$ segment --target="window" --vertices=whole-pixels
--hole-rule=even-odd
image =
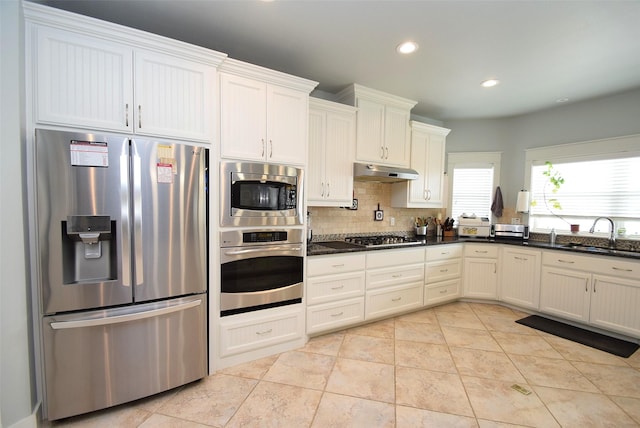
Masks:
[[[450,179],[450,216],[457,221],[458,217],[464,213],[491,218],[491,206],[495,188],[498,184],[501,154],[497,153],[449,153],[448,172]]]
[[[640,148],[640,137],[630,137],[546,148],[528,151],[527,156],[530,172],[530,184],[532,204],[530,209],[529,224],[533,230],[547,230],[554,228],[560,231],[569,230],[571,224],[579,224],[581,232],[588,232],[597,217],[609,217],[614,221],[617,233],[631,237],[640,237]],[[547,162],[551,163],[552,170],[565,180],[554,193],[548,176],[543,173],[550,170]],[[595,231],[609,234],[610,222],[602,221],[597,223]],[[556,199],[560,207],[554,208],[551,199]],[[566,151],[567,146],[573,146],[573,150]],[[541,153],[546,157],[541,160]],[[632,145],[621,144],[627,142]]]

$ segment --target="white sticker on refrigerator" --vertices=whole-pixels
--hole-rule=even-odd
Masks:
[[[173,171],[172,164],[162,163],[157,163],[157,183],[173,183]]]
[[[106,142],[96,142],[71,140],[70,145],[70,158],[72,166],[108,167],[108,146]]]

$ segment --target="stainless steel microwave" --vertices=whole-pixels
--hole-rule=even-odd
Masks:
[[[279,226],[302,225],[304,220],[303,199],[303,169],[284,165],[246,162],[222,162],[220,169],[221,178],[220,182],[221,196],[220,206],[221,214],[220,226]]]

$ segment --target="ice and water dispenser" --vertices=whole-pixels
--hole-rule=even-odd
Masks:
[[[96,282],[117,279],[117,248],[115,240],[115,221],[111,220],[110,216],[68,216],[66,221],[62,221],[62,238],[63,280],[65,284],[88,282]]]

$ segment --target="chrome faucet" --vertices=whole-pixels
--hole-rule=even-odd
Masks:
[[[596,224],[599,220],[604,219],[609,221],[611,226],[611,230],[609,240],[609,247],[613,249],[616,247],[615,227],[612,219],[608,217],[600,217],[596,218],[592,226],[589,231],[590,233],[594,233],[594,231]]]

